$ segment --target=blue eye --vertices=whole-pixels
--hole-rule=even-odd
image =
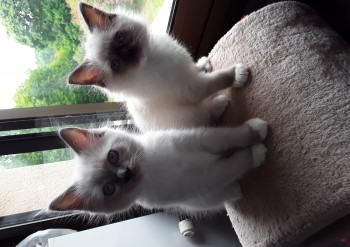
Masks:
[[[112,164],[116,164],[119,160],[119,155],[117,151],[112,150],[110,151],[109,152],[107,158],[108,162]]]
[[[104,195],[108,196],[112,195],[115,191],[115,184],[113,182],[109,182],[105,184],[103,188],[103,191]]]
[[[123,43],[125,39],[125,35],[124,32],[118,31],[117,33],[116,31],[115,38],[114,36],[115,41],[119,43]]]
[[[115,59],[114,58],[111,62],[111,68],[113,71],[117,71],[119,69],[120,65],[120,64],[119,60]]]

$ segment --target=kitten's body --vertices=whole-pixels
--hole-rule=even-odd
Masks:
[[[141,18],[120,12],[116,14],[109,14],[82,3],[81,9],[83,16],[89,27],[90,32],[85,45],[86,56],[85,62],[70,75],[69,82],[74,84],[102,86],[109,93],[121,96],[125,100],[127,107],[137,126],[143,132],[151,130],[204,126],[212,124],[224,111],[228,103],[228,99],[222,95],[213,99],[212,96],[220,90],[233,86],[242,86],[248,75],[248,70],[244,65],[238,65],[209,73],[202,72],[210,67],[209,61],[202,59],[199,64],[195,64],[187,50],[174,39],[166,34],[156,34],[149,30],[146,24]]]
[[[61,131],[61,136],[78,154],[74,184],[63,194],[51,203],[50,208],[56,210],[82,210],[109,214],[124,211],[136,204],[149,208],[176,209],[190,213],[221,209],[225,203],[240,198],[241,194],[237,179],[248,170],[259,165],[264,161],[266,149],[260,142],[265,138],[267,125],[264,121],[253,118],[240,127],[234,128],[204,128],[150,132],[142,135],[134,135],[118,130],[109,129],[88,131],[79,129],[65,129]],[[115,158],[110,157],[112,151]]]

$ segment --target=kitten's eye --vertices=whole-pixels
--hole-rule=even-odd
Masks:
[[[109,182],[105,184],[103,188],[103,191],[104,195],[108,196],[112,195],[115,191],[115,184],[113,182]]]
[[[120,64],[119,60],[115,59],[114,58],[111,62],[111,68],[113,71],[117,71],[119,69],[120,65]]]
[[[122,179],[125,182],[129,181],[133,174],[132,174],[131,170],[127,167],[120,167],[122,168],[118,169],[117,174],[118,178]]]
[[[125,39],[125,35],[124,32],[118,31],[117,33],[116,31],[115,37],[115,41],[119,43],[123,43]]]
[[[116,164],[119,160],[119,155],[117,151],[112,150],[110,151],[109,152],[107,158],[108,162],[112,164]]]

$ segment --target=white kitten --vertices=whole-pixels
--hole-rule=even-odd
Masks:
[[[123,131],[106,128],[102,129],[88,130],[73,128],[64,129],[60,131],[60,136],[77,154],[75,177],[76,182],[50,204],[50,209],[62,211],[67,210],[80,210],[100,213],[111,214],[124,211],[137,204],[150,209],[158,208],[167,209],[176,209],[192,214],[199,212],[221,209],[225,203],[240,198],[241,194],[237,179],[248,170],[258,166],[264,161],[266,149],[260,142],[266,137],[267,129],[266,122],[260,119],[251,119],[241,126],[234,128],[199,128],[179,130],[170,130],[150,132],[141,135],[131,134]]]
[[[119,11],[115,14],[104,12],[81,2],[80,9],[90,31],[85,47],[86,55],[85,61],[72,72],[68,80],[70,84],[93,85],[101,87],[110,93],[121,95],[126,102],[127,107],[137,127],[143,132],[150,130],[203,126],[207,126],[215,122],[227,107],[228,101],[227,96],[211,97],[218,91],[232,86],[237,87],[242,86],[248,76],[248,70],[246,66],[238,64],[230,68],[218,70],[211,73],[204,73],[205,69],[210,72],[211,66],[207,58],[201,58],[197,64],[193,63],[192,59],[188,51],[173,38],[166,34],[156,34],[149,29],[144,21],[138,16]]]

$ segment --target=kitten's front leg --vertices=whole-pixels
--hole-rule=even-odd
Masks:
[[[236,64],[233,68],[217,70],[210,73],[200,73],[199,76],[198,88],[196,88],[195,95],[198,97],[199,101],[203,100],[213,94],[219,91],[227,88],[231,86],[236,87],[242,87],[248,77],[249,73],[248,67],[242,64]]]
[[[205,147],[212,152],[221,152],[233,148],[247,147],[262,141],[266,138],[267,134],[267,125],[266,121],[258,118],[254,118],[247,121],[242,125],[238,127],[232,128],[225,128],[211,129],[213,130],[202,142]]]
[[[241,188],[237,180],[239,178],[250,169],[258,167],[265,161],[266,152],[267,150],[264,145],[260,143],[247,148],[242,149],[235,152],[229,157],[225,158],[221,158],[210,164],[210,166],[206,168],[205,176],[200,177],[195,181],[205,181],[206,187],[206,194],[200,197],[195,197],[191,200],[187,201],[188,205],[193,207],[195,209],[213,209],[221,207],[224,204],[229,203],[242,197]],[[200,174],[202,166],[197,169],[197,175]]]
[[[212,128],[202,128],[187,130],[182,130],[181,133],[176,133],[175,136],[181,136],[181,139],[179,139],[179,146],[184,147],[191,148],[191,147],[195,148],[199,147],[205,151],[213,153],[221,153],[229,149],[236,148],[247,147],[259,142],[265,139],[267,134],[267,124],[264,120],[257,118],[246,121],[243,125],[238,127]]]

